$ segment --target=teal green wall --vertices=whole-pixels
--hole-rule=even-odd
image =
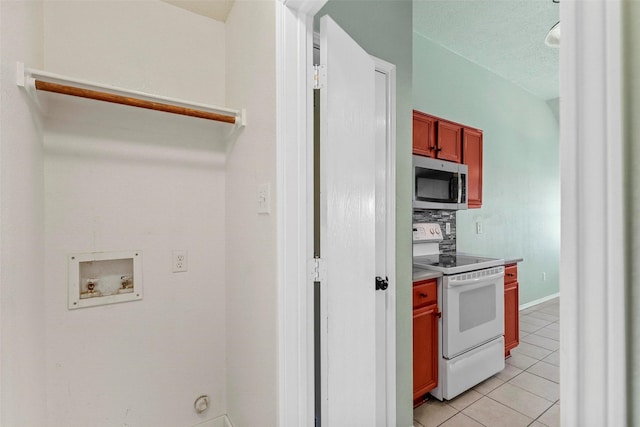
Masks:
[[[624,135],[626,154],[625,189],[628,202],[625,227],[628,235],[626,256],[628,284],[627,303],[628,314],[627,319],[628,329],[627,336],[629,340],[628,361],[628,390],[629,426],[640,426],[640,355],[640,306],[640,123],[638,119],[640,111],[640,2],[633,0],[624,0],[623,4],[622,21],[623,76],[624,112]]]
[[[482,208],[457,212],[457,238],[459,251],[499,257],[521,257],[525,259],[519,266],[520,304],[531,302],[559,292],[560,198],[559,155],[559,127],[553,101],[547,102],[530,94],[514,84],[414,33],[413,40],[413,102],[414,108],[431,114],[482,129],[484,133],[484,183]],[[476,234],[475,224],[482,221],[483,234]]]
[[[412,55],[412,0],[355,1],[349,0],[330,0],[316,16],[319,17],[328,14],[362,47],[370,54],[396,65],[397,113],[396,155],[397,159],[396,189],[397,195],[397,231],[396,278],[397,290],[396,294],[397,324],[397,427],[408,427],[413,425],[412,389],[412,354],[411,249],[411,165]]]

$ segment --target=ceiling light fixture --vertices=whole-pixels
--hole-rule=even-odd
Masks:
[[[561,35],[560,22],[558,22],[550,29],[545,38],[545,44],[550,47],[556,48],[560,48],[560,41]]]
[[[550,47],[555,48],[560,48],[560,38],[561,34],[560,29],[560,21],[558,21],[548,32],[545,38],[545,44]],[[552,2],[557,4],[560,3],[560,0],[552,0]]]

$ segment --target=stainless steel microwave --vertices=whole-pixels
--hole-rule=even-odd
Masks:
[[[413,174],[414,178],[413,201],[413,209],[435,209],[454,210],[467,209],[467,173],[469,168],[465,165],[421,156],[413,155]]]

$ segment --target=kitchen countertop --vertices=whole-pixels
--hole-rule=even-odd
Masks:
[[[424,280],[442,277],[443,273],[436,271],[422,268],[414,265],[413,268],[413,281]],[[510,265],[525,261],[522,257],[504,257],[504,265]]]
[[[525,260],[521,257],[504,257],[490,256],[490,258],[495,258],[504,260],[504,265],[516,264],[517,263],[522,262]],[[457,253],[469,256],[476,256],[475,254],[471,254],[464,252],[457,252]]]
[[[443,276],[444,275],[440,272],[420,268],[414,266],[413,269],[413,281],[430,279],[433,278],[438,278]]]

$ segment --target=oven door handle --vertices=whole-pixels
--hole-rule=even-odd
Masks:
[[[448,287],[456,287],[472,285],[477,284],[484,282],[490,282],[495,280],[504,278],[504,272],[495,274],[473,278],[457,280],[448,280]]]

